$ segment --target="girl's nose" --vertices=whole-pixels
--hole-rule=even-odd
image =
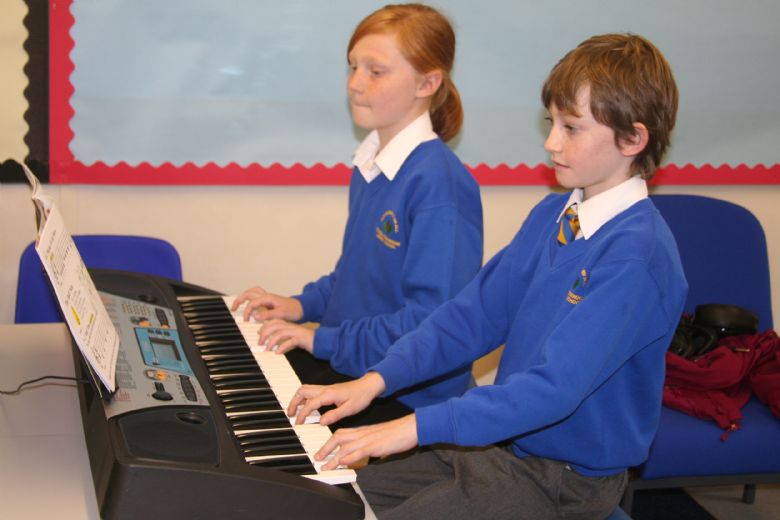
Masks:
[[[350,92],[358,92],[361,90],[362,86],[361,74],[359,70],[355,69],[350,69],[347,82],[347,87]]]

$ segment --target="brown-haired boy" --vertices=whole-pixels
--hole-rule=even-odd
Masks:
[[[594,37],[580,44],[554,67],[542,90],[552,127],[544,148],[551,154],[558,183],[574,190],[569,194],[548,196],[533,209],[513,241],[492,259],[457,297],[441,306],[420,327],[394,344],[384,359],[358,380],[329,387],[302,387],[290,410],[304,402],[299,418],[327,403],[338,407],[322,416],[325,425],[361,409],[374,398],[430,379],[476,359],[505,342],[495,384],[474,388],[459,398],[416,409],[414,414],[388,423],[337,432],[318,454],[323,456],[339,447],[330,465],[352,463],[366,456],[383,457],[421,446],[420,450],[365,467],[357,480],[380,519],[435,518],[604,518],[616,507],[625,486],[627,468],[643,462],[654,435],[660,411],[665,355],[685,300],[687,287],[673,236],[648,197],[645,179],[651,177],[669,142],[677,107],[677,89],[667,61],[651,43],[636,35],[613,34]]]

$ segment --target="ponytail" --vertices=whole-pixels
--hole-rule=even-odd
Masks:
[[[457,135],[461,128],[463,123],[464,114],[459,93],[456,87],[449,77],[446,75],[438,90],[434,96],[430,112],[433,129],[443,141],[448,142]]]

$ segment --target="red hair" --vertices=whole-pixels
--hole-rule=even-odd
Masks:
[[[434,131],[445,141],[452,139],[460,130],[463,120],[463,110],[459,94],[450,76],[454,61],[456,42],[454,31],[447,18],[434,8],[421,4],[408,4],[388,5],[370,14],[360,22],[354,31],[348,45],[347,54],[351,51],[356,43],[365,36],[372,34],[392,34],[396,36],[401,53],[417,72],[424,74],[436,70],[442,72],[442,83],[433,96],[430,111]]]

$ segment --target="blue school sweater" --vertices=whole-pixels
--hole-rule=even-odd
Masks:
[[[344,235],[341,256],[333,272],[305,286],[302,294],[297,296],[304,309],[303,321],[319,321],[321,325],[315,332],[314,357],[328,360],[334,370],[355,377],[362,376],[367,368],[381,360],[392,343],[414,328],[440,304],[453,297],[476,275],[482,265],[483,245],[482,210],[478,183],[444,142],[437,138],[420,144],[408,157],[392,181],[381,175],[368,184],[357,169],[353,170],[349,193],[349,215]],[[470,363],[463,363],[420,387],[400,391],[396,397],[407,406],[416,407],[434,403],[464,393],[470,377]]]
[[[388,394],[481,356],[505,342],[494,385],[473,388],[459,398],[415,410],[420,446],[443,442],[476,447],[509,439],[516,456],[533,455],[570,463],[580,472],[589,475],[615,474],[644,461],[658,424],[665,367],[665,354],[682,311],[687,288],[676,244],[668,227],[649,199],[641,200],[606,223],[588,240],[581,239],[561,248],[556,244],[557,218],[569,196],[552,194],[535,207],[511,243],[484,267],[476,278],[454,299],[438,309],[417,329],[390,348],[386,359],[372,368],[383,376]]]

